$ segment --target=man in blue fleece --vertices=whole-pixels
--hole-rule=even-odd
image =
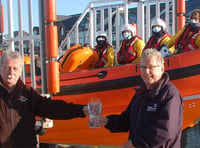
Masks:
[[[143,53],[140,63],[141,77],[143,81],[139,88],[136,92],[126,110],[119,115],[110,115],[106,117],[101,117],[100,120],[101,125],[103,125],[112,132],[129,132],[129,137],[127,142],[123,146],[123,148],[180,148],[182,128],[183,116],[183,101],[178,90],[169,80],[169,76],[164,70],[164,60],[160,52],[154,49],[146,49]]]

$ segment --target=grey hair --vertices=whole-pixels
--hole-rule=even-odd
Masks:
[[[0,67],[1,67],[4,61],[4,59],[8,58],[15,59],[21,59],[22,64],[23,63],[23,59],[19,52],[17,51],[6,50],[2,55],[0,59]]]
[[[140,63],[141,65],[142,60],[145,58],[149,58],[154,56],[157,60],[157,62],[161,64],[162,66],[164,63],[164,59],[161,53],[157,50],[153,48],[149,48],[144,50],[141,58]]]

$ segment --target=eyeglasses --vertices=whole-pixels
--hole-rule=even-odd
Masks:
[[[159,65],[150,65],[148,66],[140,65],[141,70],[145,70],[148,69],[152,71],[153,70],[157,67],[161,66]]]

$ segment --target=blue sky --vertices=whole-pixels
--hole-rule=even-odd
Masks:
[[[60,15],[68,15],[81,13],[85,10],[89,3],[93,1],[98,1],[96,0],[57,0],[57,14]]]
[[[96,0],[56,0],[57,15],[71,15],[81,13],[86,9],[89,3],[93,1],[98,1]],[[22,6],[22,13],[23,27],[28,33],[29,28],[28,19],[28,1],[30,0],[21,0]],[[17,30],[18,30],[19,26],[18,15],[18,7],[17,9],[18,4],[18,0],[11,0],[13,4],[13,13],[14,31]],[[32,0],[32,6],[33,4],[32,12],[34,17],[33,18],[33,26],[38,26],[39,19],[38,6],[38,2],[40,2],[40,0]],[[8,9],[7,4],[8,6],[8,0],[1,0],[4,7],[4,22],[5,34],[7,34],[8,30],[7,25],[8,27],[8,16],[7,18],[8,13]]]

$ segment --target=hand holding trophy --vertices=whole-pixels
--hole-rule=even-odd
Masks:
[[[101,112],[102,104],[99,98],[91,98],[88,104],[89,116],[89,127],[92,128],[99,128],[100,126],[99,119]]]

